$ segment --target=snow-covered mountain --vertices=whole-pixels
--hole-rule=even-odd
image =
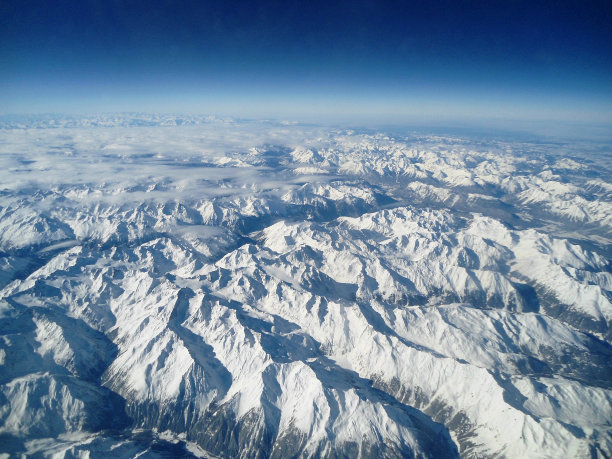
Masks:
[[[399,136],[293,124],[195,117],[107,115],[103,117],[2,120],[0,148],[0,392],[0,456],[99,457],[610,457],[612,453],[612,179],[609,146],[564,141],[406,134]]]

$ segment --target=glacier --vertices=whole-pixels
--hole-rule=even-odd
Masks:
[[[84,117],[5,117],[0,120],[0,457],[77,457],[612,457],[612,143],[532,136],[441,134],[385,131],[198,116],[121,114]]]

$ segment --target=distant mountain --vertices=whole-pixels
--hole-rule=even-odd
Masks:
[[[106,115],[81,118],[3,118],[0,122],[0,418],[0,453],[66,457],[401,457],[612,457],[612,162],[606,146],[550,139],[521,140],[412,134],[401,137],[308,125],[159,115]]]

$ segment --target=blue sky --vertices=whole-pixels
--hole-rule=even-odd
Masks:
[[[5,0],[0,3],[0,113],[8,113],[129,111],[215,113],[252,117],[286,117],[309,120],[374,119],[398,122],[455,119],[529,119],[598,122],[612,122],[612,2],[492,1],[245,1],[241,2],[185,1],[58,0],[53,2]]]

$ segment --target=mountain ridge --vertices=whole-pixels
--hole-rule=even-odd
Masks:
[[[491,142],[489,146],[449,137],[423,136],[403,139],[326,128],[210,120],[188,127],[132,126],[89,127],[89,123],[35,130],[41,138],[33,145],[30,128],[7,128],[0,161],[9,173],[0,175],[0,274],[0,430],[6,454],[104,455],[117,450],[119,455],[241,457],[450,457],[601,456],[612,455],[612,331],[612,268],[605,248],[609,239],[609,170],[574,154],[540,154],[559,145]],[[564,210],[561,202],[583,204],[589,202],[583,215]],[[576,240],[565,237],[581,219],[588,229]],[[75,169],[71,178],[61,169],[69,165]]]

